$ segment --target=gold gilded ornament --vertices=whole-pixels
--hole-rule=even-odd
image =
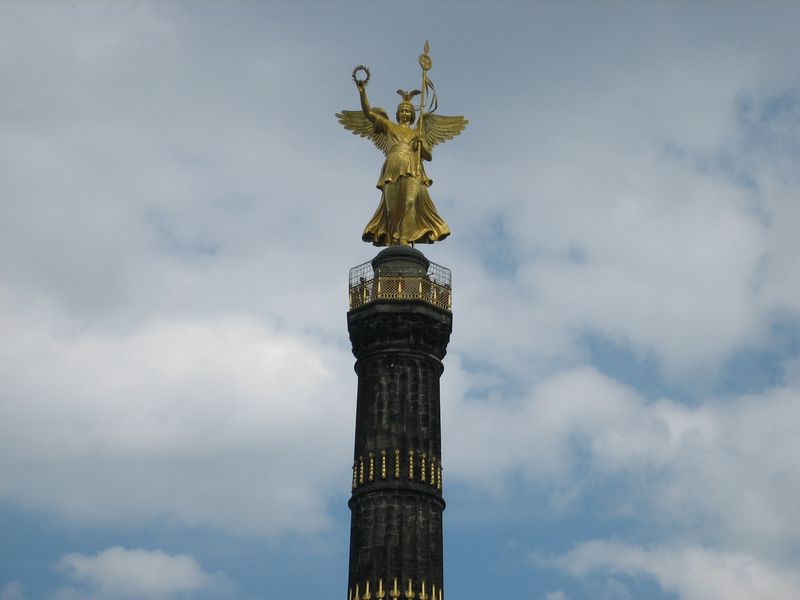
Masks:
[[[445,239],[450,233],[449,227],[439,215],[428,192],[432,182],[425,172],[423,161],[431,161],[433,147],[447,141],[460,134],[469,122],[462,116],[446,116],[434,114],[438,106],[436,91],[427,74],[433,64],[429,54],[429,45],[426,41],[419,63],[422,69],[422,90],[397,90],[403,99],[396,110],[396,122],[391,121],[385,109],[370,106],[365,89],[371,76],[367,66],[359,65],[353,70],[352,77],[358,89],[361,105],[361,111],[342,111],[336,115],[340,123],[355,134],[370,139],[386,157],[376,187],[381,190],[381,198],[377,209],[362,233],[362,239],[377,246],[406,245],[418,243],[431,243]],[[419,95],[419,105],[415,107],[411,100]],[[358,73],[363,73],[364,77],[359,80]]]
[[[366,86],[371,76],[369,68],[364,65],[357,65],[353,70],[352,74],[352,78],[354,82],[357,86],[362,84]],[[362,79],[358,79],[357,74],[362,71],[366,76]]]
[[[401,467],[400,460],[400,451],[399,449],[395,449],[395,462],[394,464],[395,468],[394,475],[395,479],[399,479],[400,477],[400,471]]]
[[[419,600],[429,600],[429,596],[426,593],[426,588],[425,581],[422,581],[422,587],[421,592],[419,595]]]
[[[405,598],[408,600],[414,600],[416,595],[415,594],[412,587],[412,581],[410,578],[408,581],[408,587],[405,593]]]
[[[383,600],[385,597],[385,592],[383,586],[382,578],[379,578],[379,588],[377,593],[376,594],[376,599],[379,600]]]
[[[423,71],[427,71],[431,69],[432,65],[432,61],[429,55],[429,44],[427,40],[424,46],[423,53],[419,58],[419,63]]]

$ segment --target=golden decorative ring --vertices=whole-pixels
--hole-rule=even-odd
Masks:
[[[419,58],[419,63],[422,69],[426,71],[431,69],[432,65],[432,61],[427,54],[421,54]]]
[[[357,85],[361,84],[366,85],[370,78],[370,71],[367,66],[362,65],[358,65],[353,69],[352,76],[353,80]],[[365,74],[365,79],[357,79],[357,73],[362,70]]]

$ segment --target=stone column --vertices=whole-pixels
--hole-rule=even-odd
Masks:
[[[399,298],[387,298],[386,289],[372,301],[351,310],[347,315],[358,383],[352,495],[349,504],[351,511],[350,561],[348,586],[353,596],[357,588],[362,599],[369,581],[371,597],[375,599],[380,585],[388,598],[396,578],[401,597],[406,599],[410,580],[414,598],[421,598],[424,583],[426,597],[431,598],[434,591],[438,600],[443,584],[442,515],[445,505],[442,494],[440,406],[440,379],[443,369],[442,363],[452,328],[451,312],[426,301],[422,292],[430,262],[417,250],[405,247],[389,247],[378,254],[372,262],[375,278],[369,285],[400,286]],[[412,287],[412,293],[403,298],[402,287],[404,283]]]

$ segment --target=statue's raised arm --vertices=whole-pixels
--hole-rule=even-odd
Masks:
[[[373,217],[364,230],[362,239],[377,246],[428,243],[441,240],[451,234],[448,226],[438,214],[428,193],[432,180],[427,177],[422,161],[431,160],[433,147],[458,135],[468,122],[464,117],[433,114],[438,104],[434,88],[427,75],[431,62],[426,41],[424,54],[420,56],[420,64],[423,70],[422,90],[396,91],[403,98],[396,111],[396,122],[391,121],[385,110],[370,106],[366,92],[366,86],[370,76],[369,70],[361,64],[353,70],[353,79],[358,87],[361,111],[342,111],[336,115],[339,121],[347,130],[371,140],[386,156],[376,187],[382,191],[380,203]],[[419,107],[415,107],[411,101],[420,95]],[[425,103],[426,92],[430,92],[428,112]],[[365,73],[363,80],[356,77],[359,72]]]

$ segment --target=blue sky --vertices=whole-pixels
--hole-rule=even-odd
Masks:
[[[442,382],[445,488],[445,591],[452,599],[508,595],[534,600],[797,599],[800,593],[800,235],[800,74],[797,61],[800,6],[793,3],[376,2],[347,3],[7,2],[0,4],[0,486],[0,600],[277,600],[346,594],[349,489],[356,383],[345,323],[348,269],[375,255],[359,238],[379,199],[374,184],[382,158],[372,145],[342,129],[333,113],[359,106],[349,72],[359,63],[371,67],[370,101],[393,112],[397,89],[418,87],[417,55],[429,39],[441,114],[464,114],[471,122],[462,135],[434,151],[431,196],[454,235],[424,252],[454,272],[454,328]]]

